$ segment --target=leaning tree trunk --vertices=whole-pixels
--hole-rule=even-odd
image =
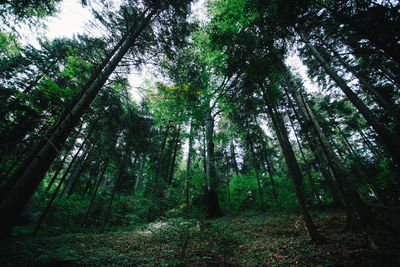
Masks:
[[[387,34],[384,34],[385,31],[379,34],[375,32],[371,31],[371,29],[364,26],[351,16],[345,14],[339,10],[336,10],[335,8],[325,4],[321,1],[313,0],[319,5],[321,5],[329,11],[334,19],[335,20],[340,23],[348,24],[352,29],[365,38],[369,40],[371,44],[379,50],[380,48],[387,56],[392,58],[397,64],[400,64],[400,48],[394,34],[387,36]],[[384,25],[387,21],[382,20],[381,24]],[[359,13],[357,17],[360,17]]]
[[[211,114],[211,109],[207,115],[206,122],[206,132],[207,146],[208,172],[208,176],[209,186],[207,195],[208,213],[208,217],[218,217],[222,215],[222,213],[219,204],[217,192],[217,176],[215,163],[214,146],[213,138],[214,130],[214,119]]]
[[[325,46],[329,48],[329,50],[333,52],[334,55],[338,60],[342,66],[343,66],[359,80],[360,86],[365,92],[370,94],[374,97],[376,101],[385,111],[390,113],[396,120],[396,121],[400,122],[400,114],[399,110],[394,103],[389,103],[377,90],[372,84],[374,83],[367,77],[363,75],[347,62],[342,57],[333,47],[329,45],[324,43]]]
[[[335,82],[347,97],[352,104],[356,107],[366,120],[369,125],[372,126],[384,144],[387,150],[398,167],[400,167],[400,144],[397,140],[397,137],[392,134],[385,126],[369,109],[352,90],[342,78],[336,73],[316,49],[311,45],[309,41],[305,36],[298,32],[302,39],[309,49],[313,56],[317,59],[328,74]]]
[[[312,111],[308,106],[303,97],[298,90],[293,90],[292,94],[300,110],[304,117],[309,119],[309,123],[313,126],[316,136],[319,141],[334,175],[335,180],[342,195],[345,203],[346,210],[348,217],[348,226],[350,230],[355,226],[358,228],[363,228],[367,230],[378,227],[378,224],[375,217],[370,212],[360,197],[356,189],[352,183],[351,177],[349,171],[344,168],[339,162],[339,160],[336,155],[332,150],[326,137]]]
[[[321,203],[318,192],[317,192],[315,183],[311,173],[311,166],[305,156],[304,151],[303,153],[303,148],[298,137],[298,135],[293,121],[289,114],[287,112],[287,117],[289,118],[290,124],[293,130],[294,136],[295,134],[295,139],[297,144],[304,163],[308,179],[309,180],[312,191],[313,194],[318,204],[322,204]],[[289,97],[288,94],[287,97]]]
[[[106,170],[107,170],[110,159],[111,158],[107,158],[104,163],[103,170],[99,175],[96,186],[93,193],[92,194],[87,210],[82,220],[81,225],[82,226],[84,226],[94,203],[95,198],[97,194],[99,188],[104,178]]]
[[[126,164],[129,159],[130,162],[131,155],[130,146],[129,142],[127,142],[125,150],[125,154],[121,157],[120,161],[120,165],[118,167],[119,170],[118,175],[114,183],[111,193],[111,195],[105,216],[103,222],[101,226],[100,233],[104,233],[103,232],[108,221],[111,216],[112,206],[115,196],[116,192],[120,190],[123,183],[123,180],[125,169]]]
[[[79,97],[72,106],[61,118],[49,132],[50,136],[37,147],[38,153],[33,155],[33,159],[25,170],[21,174],[17,182],[0,206],[0,217],[9,219],[0,221],[0,239],[1,239],[11,234],[12,228],[16,222],[21,212],[40,183],[51,164],[64,144],[72,129],[74,128],[93,100],[115,69],[119,63],[132,46],[138,37],[149,24],[157,10],[152,10],[141,22],[138,26],[133,29],[122,43],[120,49],[114,54],[108,56],[110,62],[105,63],[104,69],[100,69],[86,85]]]
[[[289,175],[291,179],[300,209],[301,209],[302,215],[311,238],[315,241],[324,239],[317,230],[306,207],[303,195],[301,189],[301,185],[302,175],[289,140],[288,134],[282,117],[277,110],[272,107],[264,88],[261,84],[260,86],[263,92],[263,97],[268,109],[268,112],[271,118],[273,126],[275,130],[280,145],[285,158],[286,163],[288,167]]]
[[[329,192],[336,206],[341,207],[343,206],[339,196],[337,193],[337,190],[334,184],[334,180],[331,175],[327,168],[326,160],[327,161],[325,156],[322,152],[320,148],[315,144],[314,139],[310,135],[306,134],[306,139],[310,147],[313,154],[314,159],[319,170],[324,178],[324,182],[328,185]],[[302,129],[309,133],[312,133],[312,129],[309,129],[310,125],[311,124],[304,120],[307,119],[303,113],[302,119],[293,102],[287,89],[284,90],[287,96],[288,102],[291,107],[298,122],[299,122]]]
[[[40,226],[51,207],[53,202],[55,199],[58,193],[68,174],[71,168],[78,157],[78,155],[86,144],[88,140],[88,138],[92,132],[91,130],[90,132],[85,140],[81,145],[78,150],[75,154],[68,167],[65,171],[56,189],[53,193],[52,197],[48,203],[46,207],[42,213],[36,225],[32,234],[32,235],[36,235],[37,231],[39,230]],[[94,128],[93,126],[92,131]]]

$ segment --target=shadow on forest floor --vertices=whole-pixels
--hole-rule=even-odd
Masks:
[[[0,246],[0,261],[2,266],[163,266],[388,266],[400,266],[400,244],[394,236],[381,234],[371,236],[378,249],[372,248],[367,237],[362,233],[344,233],[345,221],[344,215],[329,216],[325,215],[316,216],[312,218],[327,241],[320,244],[311,243],[302,225],[300,216],[286,215],[275,216],[259,215],[246,216],[242,215],[204,221],[190,220],[179,218],[169,220],[132,231],[121,231],[103,234],[73,234],[54,237],[16,237]],[[393,227],[399,227],[398,221],[389,221]]]

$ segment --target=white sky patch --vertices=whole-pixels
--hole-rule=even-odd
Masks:
[[[88,22],[95,19],[91,13],[90,8],[86,7],[82,7],[80,0],[65,0],[61,2],[60,11],[59,15],[55,17],[50,18],[47,23],[47,32],[46,37],[51,40],[56,38],[65,37],[72,38],[75,34],[79,33],[81,34],[86,33],[89,35],[93,35],[93,33],[87,33],[88,26]]]
[[[199,21],[203,24],[207,23],[210,19],[208,15],[208,13],[206,4],[207,0],[198,0],[194,2],[193,2],[191,7],[192,11],[192,13],[190,17],[189,18],[190,21],[198,20]]]
[[[308,92],[312,93],[313,92],[318,92],[319,88],[317,84],[312,81],[308,76],[307,74],[308,68],[303,63],[297,52],[293,52],[287,57],[285,61],[286,65],[290,67],[290,68],[295,74],[299,74],[303,81],[303,84],[307,91]]]

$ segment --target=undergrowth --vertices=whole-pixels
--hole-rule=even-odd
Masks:
[[[358,234],[344,232],[345,222],[345,215],[314,215],[313,219],[327,240],[317,245],[311,242],[305,230],[296,228],[295,223],[302,218],[295,214],[288,215],[276,214],[245,214],[210,220],[177,217],[168,219],[133,229],[116,229],[117,231],[104,234],[87,233],[83,234],[66,234],[54,237],[35,237],[19,236],[6,243],[2,244],[0,253],[2,266],[163,266],[378,266],[384,264],[388,266],[398,264],[399,249],[395,239],[389,236],[372,236],[379,249],[371,248],[370,244],[362,233]]]

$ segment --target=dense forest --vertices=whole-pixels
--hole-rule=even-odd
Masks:
[[[40,34],[37,46],[23,41],[27,30],[44,29],[47,19],[60,13],[63,0],[1,0],[0,5],[0,256],[2,266],[379,266],[400,266],[400,2],[392,0],[206,0],[201,14],[193,14],[193,0],[81,0],[79,5],[94,14],[89,26],[102,34],[78,34],[71,38],[49,39]],[[151,77],[138,88],[132,86],[131,72],[151,72]]]

